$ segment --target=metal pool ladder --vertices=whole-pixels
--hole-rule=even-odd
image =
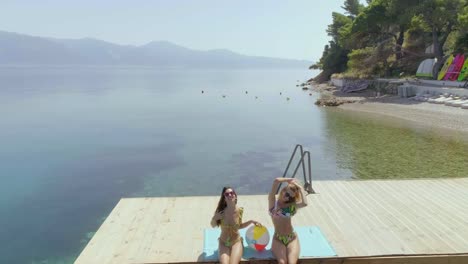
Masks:
[[[302,168],[304,180],[304,187],[305,191],[309,194],[314,194],[315,192],[312,187],[311,168],[311,163],[310,152],[308,151],[304,151],[302,145],[298,144],[297,144],[294,149],[283,175],[283,178],[286,177],[287,173],[294,158],[297,152],[297,150],[300,150],[300,159],[291,177],[294,178],[300,166],[302,165]],[[308,174],[306,174],[306,169],[305,162],[307,162],[308,168]],[[281,184],[277,189],[276,193],[278,193],[281,186]]]

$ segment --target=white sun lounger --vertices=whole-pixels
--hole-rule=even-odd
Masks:
[[[451,95],[448,97],[446,97],[444,96],[434,100],[434,103],[439,104],[444,104],[446,101],[453,100],[453,96]]]
[[[464,104],[468,103],[468,98],[466,97],[461,97],[463,98],[446,103],[446,105],[457,107],[459,107],[463,104]]]
[[[444,102],[445,105],[450,106],[452,105],[452,103],[459,101],[461,98],[457,96],[453,96],[451,100],[448,100]]]
[[[427,100],[430,103],[436,103],[436,100],[442,100],[440,99],[448,97],[448,94],[447,96],[440,94],[441,95],[437,95],[432,97]]]

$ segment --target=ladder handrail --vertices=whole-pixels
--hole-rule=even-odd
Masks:
[[[292,161],[294,158],[298,149],[300,149],[301,157],[291,177],[294,178],[300,166],[301,164],[303,169],[304,183],[304,189],[309,193],[307,194],[315,193],[315,192],[312,187],[311,165],[310,151],[304,151],[302,145],[298,144],[297,144],[294,149],[287,166],[283,174],[283,178],[286,177],[288,171]],[[307,157],[308,167],[308,180],[307,177],[305,165],[304,163],[307,162],[303,159]],[[281,187],[281,183],[277,188],[276,193],[278,193]]]
[[[301,155],[302,156],[304,152],[303,149],[302,145],[297,144],[295,147],[293,152],[291,156],[287,166],[283,174],[283,178],[286,177],[287,172],[289,168],[298,148],[300,149]],[[305,175],[305,169],[303,165],[303,172]]]

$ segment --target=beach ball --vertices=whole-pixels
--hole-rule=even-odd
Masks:
[[[247,243],[249,247],[254,249],[258,251],[261,251],[265,249],[269,242],[270,238],[269,232],[268,231],[266,227],[262,226],[256,226],[254,225],[247,229],[245,237]]]

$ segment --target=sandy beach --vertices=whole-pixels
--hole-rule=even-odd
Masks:
[[[342,93],[334,87],[326,84],[320,84],[318,85],[313,85],[313,90],[321,93],[324,97],[339,101],[346,102],[337,107],[346,111],[356,111],[377,114],[408,121],[419,126],[423,126],[428,128],[447,129],[468,134],[468,109],[461,109],[461,108],[423,102],[414,101],[408,98],[402,98],[392,95],[386,95],[377,97],[373,91],[366,91],[354,93]]]

